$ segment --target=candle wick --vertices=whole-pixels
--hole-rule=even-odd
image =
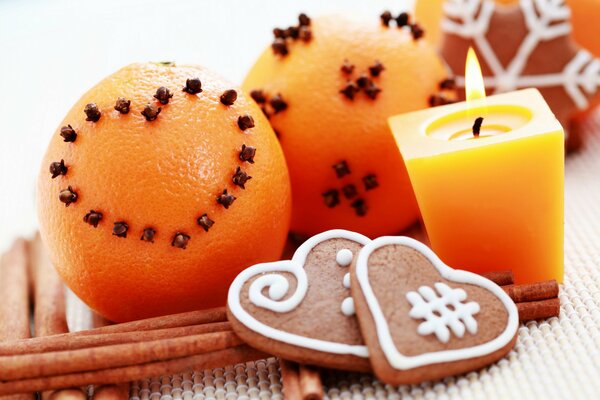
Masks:
[[[481,128],[483,121],[484,118],[483,117],[480,117],[476,118],[472,128],[472,130],[474,137],[479,137]]]

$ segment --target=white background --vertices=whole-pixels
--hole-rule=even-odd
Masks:
[[[203,64],[239,84],[260,52],[272,39],[272,27],[296,24],[298,12],[305,12],[310,16],[338,12],[358,12],[370,17],[379,15],[385,8],[395,12],[409,8],[412,0],[316,0],[302,1],[280,0],[182,0],[178,1],[136,0],[69,1],[63,0],[0,0],[0,250],[5,249],[16,235],[29,235],[36,229],[35,182],[47,143],[66,113],[81,95],[105,76],[132,62],[164,60]]]

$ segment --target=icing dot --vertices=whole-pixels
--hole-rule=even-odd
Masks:
[[[346,288],[350,288],[350,273],[346,273],[343,278],[343,286]]]
[[[338,252],[336,256],[336,261],[340,266],[345,267],[351,264],[353,259],[353,252],[348,249],[343,249],[339,251]]]
[[[341,307],[341,311],[344,315],[349,316],[351,316],[355,314],[355,309],[354,302],[353,298],[349,297],[346,297],[342,302]]]

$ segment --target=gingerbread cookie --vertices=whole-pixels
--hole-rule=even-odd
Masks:
[[[306,364],[357,371],[369,371],[368,351],[363,341],[354,311],[354,302],[350,295],[350,265],[362,247],[370,241],[366,236],[343,230],[331,230],[312,237],[299,247],[291,260],[257,264],[245,270],[235,279],[230,288],[228,298],[228,315],[235,332],[250,345],[286,359]]]
[[[571,126],[572,118],[577,110],[585,110],[598,99],[598,88],[600,81],[600,61],[575,43],[571,36],[570,8],[563,2],[551,0],[522,0],[509,5],[498,4],[492,0],[446,0],[444,7],[444,17],[441,24],[443,35],[440,52],[457,78],[458,86],[464,86],[463,74],[466,54],[470,46],[475,49],[479,58],[484,76],[486,87],[497,93],[532,87],[538,88],[567,132],[572,135],[567,143],[569,149],[576,149],[579,145],[578,131]]]
[[[406,237],[381,237],[367,244],[361,251],[351,269],[351,286],[361,330],[369,350],[372,367],[378,378],[389,384],[409,384],[432,380],[481,368],[503,357],[513,346],[516,340],[518,324],[517,308],[508,295],[496,284],[478,275],[448,267],[424,244]]]

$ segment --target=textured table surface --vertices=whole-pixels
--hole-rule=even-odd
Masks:
[[[562,316],[539,322],[530,322],[520,327],[517,345],[504,359],[480,371],[419,385],[394,387],[383,384],[370,375],[328,371],[322,373],[326,396],[332,399],[392,398],[459,399],[600,399],[600,111],[596,116],[588,121],[587,129],[596,133],[588,136],[588,144],[583,152],[568,157],[566,163],[566,216],[565,234],[566,258],[565,262],[566,278],[560,294]],[[272,359],[203,371],[196,371],[165,377],[157,377],[131,383],[131,399],[248,399],[282,399],[282,389],[277,359]],[[85,307],[70,294],[69,299],[69,323],[73,330],[89,327],[90,317]]]

